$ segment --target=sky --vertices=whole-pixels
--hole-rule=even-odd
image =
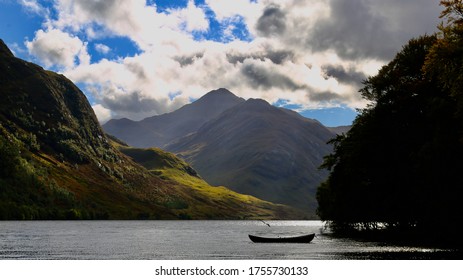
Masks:
[[[128,118],[136,120],[173,111],[216,88],[226,88],[242,98],[262,98],[272,104],[295,110],[307,117],[314,118],[328,126],[350,125],[359,110],[367,105],[358,92],[367,77],[376,75],[379,69],[390,61],[411,38],[436,32],[441,8],[437,0],[177,0],[0,0],[0,36],[17,57],[39,64],[43,67],[63,74],[76,83],[88,98],[100,122],[104,123],[111,118]]]

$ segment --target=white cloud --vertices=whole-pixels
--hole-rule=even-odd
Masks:
[[[95,104],[97,105],[93,105],[92,107],[100,123],[104,123],[111,119],[111,110],[108,109],[104,107],[100,104]]]
[[[219,21],[239,15],[249,20],[258,17],[263,5],[261,0],[259,4],[248,0],[236,0],[232,1],[226,0],[205,0],[206,3],[216,15],[216,16]]]
[[[177,16],[181,24],[185,24],[185,29],[188,31],[207,31],[209,27],[209,23],[204,12],[201,8],[196,6],[193,0],[189,0],[186,8],[182,9],[171,10],[169,11],[171,16]]]
[[[76,64],[85,65],[90,64],[90,57],[87,51],[87,45],[78,38],[62,31],[57,29],[45,30],[38,30],[35,35],[35,37],[32,41],[26,42],[26,46],[29,52],[37,57],[48,67],[55,65],[66,68],[73,68]]]
[[[125,36],[136,42],[139,47],[144,50],[162,47],[163,44],[180,44],[184,41],[189,39],[190,35],[183,32],[184,28],[186,31],[201,30],[207,30],[209,25],[203,10],[195,5],[193,1],[189,1],[187,7],[183,9],[169,10],[170,13],[158,13],[155,6],[147,5],[145,0],[108,0],[104,1],[82,0],[56,0],[55,7],[58,13],[58,18],[49,21],[50,26],[60,29],[73,30],[74,32],[83,31],[91,38],[96,38],[114,35],[121,36]]]
[[[104,54],[108,54],[111,50],[111,48],[106,45],[100,43],[96,43],[94,47],[96,48],[94,49],[100,53]]]
[[[216,15],[216,19],[221,22],[226,22],[229,24],[229,28],[233,28],[232,27],[233,22],[242,18],[252,36],[256,35],[255,28],[257,21],[266,5],[268,1],[261,1],[253,2],[249,0],[236,0],[232,1],[226,0],[205,0],[205,2],[208,6],[214,13]]]
[[[29,12],[42,16],[47,16],[49,12],[46,8],[45,8],[36,0],[20,0],[19,3],[20,4]]]
[[[263,98],[270,102],[284,101],[305,108],[318,108],[345,105],[355,108],[365,105],[358,92],[361,80],[376,73],[380,66],[387,62],[411,37],[434,31],[429,24],[431,16],[438,23],[439,8],[435,0],[411,0],[404,4],[397,0],[386,8],[383,0],[329,0],[304,1],[300,0],[261,0],[256,2],[247,0],[206,0],[204,5],[196,6],[193,0],[189,0],[186,7],[157,12],[155,4],[151,5],[142,0],[111,0],[103,1],[81,0],[55,0],[56,18],[46,18],[44,30],[39,30],[33,40],[27,43],[28,50],[48,66],[57,65],[65,68],[64,73],[72,80],[86,85],[85,92],[92,95],[100,120],[110,116],[138,119],[171,111],[213,89],[224,87],[245,98]],[[134,57],[120,57],[112,61],[105,59],[91,65],[86,44],[92,44],[95,39],[121,35],[136,43],[140,50]],[[224,29],[217,39],[227,39],[228,43],[208,41],[195,41],[191,32],[196,31],[208,32],[210,23],[204,11],[213,12]],[[252,42],[240,41],[232,35],[238,24],[246,26],[252,37]],[[93,48],[103,54],[116,49],[111,46],[95,43]],[[37,2],[22,0],[32,4]]]

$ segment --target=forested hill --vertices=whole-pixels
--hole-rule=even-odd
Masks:
[[[0,219],[203,219],[302,218],[301,213],[287,207],[266,202],[250,196],[241,195],[224,188],[211,187],[192,171],[191,167],[171,154],[141,150],[136,152],[143,155],[143,161],[139,163],[134,161],[140,158],[131,153],[127,156],[118,149],[130,153],[129,147],[123,148],[108,138],[102,130],[85,95],[68,78],[15,57],[1,39],[0,42]],[[141,166],[148,162],[158,162],[156,166]]]
[[[461,161],[463,154],[463,8],[460,1],[441,1],[445,9],[443,13],[446,23],[440,27],[440,34],[411,39],[389,64],[384,66],[376,76],[369,78],[361,92],[364,98],[370,102],[371,106],[362,111],[347,134],[333,139],[334,152],[325,158],[324,167],[331,171],[329,178],[318,189],[319,214],[322,219],[331,221],[334,229],[340,231],[372,232],[380,228],[398,234],[399,239],[412,233],[412,236],[439,243],[451,240],[451,246],[459,246],[463,244],[457,230],[463,221],[463,187],[463,165]]]

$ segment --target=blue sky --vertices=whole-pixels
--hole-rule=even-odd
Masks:
[[[224,87],[244,98],[262,98],[273,104],[297,110],[304,116],[317,119],[327,126],[349,125],[356,116],[356,109],[367,105],[358,92],[364,79],[375,74],[412,37],[435,32],[441,7],[438,0],[393,0],[389,1],[371,0],[317,0],[309,1],[287,0],[174,0],[108,0],[104,1],[76,0],[0,0],[0,36],[18,57],[34,62],[44,67],[64,74],[78,85],[89,99],[100,121],[104,122],[111,118],[127,117],[135,120],[172,111],[216,88]]]

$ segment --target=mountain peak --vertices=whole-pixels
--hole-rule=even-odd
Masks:
[[[272,111],[276,108],[275,107],[268,103],[266,100],[262,99],[257,99],[251,98],[243,102],[238,108],[237,106],[237,110],[251,112],[255,112]]]
[[[237,96],[227,89],[223,88],[218,88],[220,89],[213,90],[207,93],[201,97],[198,101],[201,100],[206,100],[219,98],[236,99],[240,99]]]
[[[231,106],[246,101],[242,98],[237,96],[227,89],[223,88],[218,88],[220,89],[213,90],[207,93],[200,98],[196,101],[191,104],[197,103],[195,104],[201,104],[209,106],[207,107],[214,106],[219,106],[223,107],[224,104],[231,104],[225,106],[229,107],[233,107]]]
[[[210,95],[215,94],[229,95],[233,95],[235,96],[232,92],[225,88],[219,88],[215,90],[209,91],[206,95],[212,94]]]
[[[200,175],[213,185],[221,185],[228,186],[238,192],[259,197],[269,201],[293,206],[302,210],[310,215],[315,213],[316,205],[315,192],[316,188],[326,177],[327,173],[317,168],[323,163],[323,157],[331,152],[331,146],[325,143],[335,135],[323,126],[304,118],[295,112],[283,110],[270,104],[262,99],[250,99],[238,104],[205,123],[195,132],[168,144],[164,148],[169,151],[179,154],[196,169]]]
[[[111,134],[133,146],[142,147],[162,147],[172,141],[180,138],[194,132],[207,122],[229,109],[245,101],[244,99],[237,96],[225,88],[220,88],[207,93],[194,102],[186,105],[175,111],[161,115],[150,117],[138,122],[121,119],[109,121],[103,126],[107,133]]]
[[[7,46],[1,38],[0,41],[0,57],[14,57],[13,53],[11,51]]]
[[[266,100],[258,98],[257,99],[251,98],[246,101],[247,104],[251,104],[255,106],[271,106]]]

